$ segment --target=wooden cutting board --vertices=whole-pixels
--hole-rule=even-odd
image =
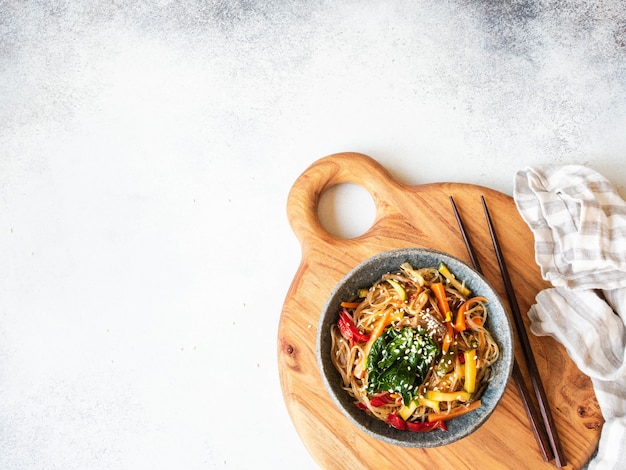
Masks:
[[[401,468],[422,469],[555,469],[555,463],[543,461],[516,388],[512,380],[495,412],[479,430],[457,443],[440,448],[418,449],[399,447],[381,442],[361,432],[337,408],[324,387],[318,368],[315,352],[317,324],[326,299],[337,282],[356,265],[379,252],[408,247],[423,247],[441,250],[470,262],[449,199],[453,197],[465,223],[485,275],[504,300],[506,295],[481,204],[481,195],[485,197],[503,250],[520,308],[528,329],[529,322],[525,315],[539,291],[549,286],[542,278],[534,260],[533,235],[519,214],[511,197],[485,187],[458,183],[442,183],[413,186],[401,185],[376,161],[362,154],[342,153],[326,157],[314,163],[295,182],[288,198],[287,211],[290,224],[301,245],[302,260],[285,299],[278,330],[278,365],[283,396],[294,425],[306,447],[322,469],[396,469]],[[603,420],[589,378],[580,372],[560,345],[551,338],[535,336],[528,333],[568,463],[566,468],[577,469],[585,466],[597,447]],[[331,186],[344,183],[358,184],[369,192],[376,205],[375,221],[369,231],[356,239],[342,239],[329,234],[320,223],[317,210],[321,194]],[[521,350],[516,350],[516,357],[532,391]]]

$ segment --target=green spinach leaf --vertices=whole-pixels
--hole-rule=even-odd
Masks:
[[[409,403],[415,396],[429,369],[439,351],[433,339],[422,329],[405,328],[397,330],[390,326],[374,343],[370,351],[367,362],[368,378],[368,394],[385,391],[400,394],[405,404]]]

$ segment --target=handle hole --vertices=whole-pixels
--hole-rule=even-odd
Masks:
[[[370,193],[361,186],[353,183],[341,183],[330,187],[321,193],[318,208],[318,216],[321,224],[327,232],[337,237],[347,239],[355,238],[367,232],[373,225],[376,213],[376,207]]]

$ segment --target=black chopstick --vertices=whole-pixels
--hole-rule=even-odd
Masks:
[[[533,387],[546,428],[557,466],[562,467],[566,465],[566,461],[547,398],[530,344],[519,308],[513,287],[498,239],[489,212],[484,196],[481,196],[482,203],[499,265],[518,334],[529,371]]]
[[[517,361],[517,359],[514,359],[512,374],[514,380],[521,398],[532,428],[533,433],[537,441],[542,456],[545,461],[549,461],[554,457],[544,425],[539,414],[532,403],[530,392],[527,387]],[[475,270],[482,274],[482,270],[470,240],[459,212],[452,196],[450,196],[450,201],[470,259]]]

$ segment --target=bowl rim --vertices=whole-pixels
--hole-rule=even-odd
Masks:
[[[498,293],[484,276],[458,257],[435,249],[417,247],[389,250],[378,253],[356,265],[333,287],[321,311],[316,334],[316,354],[318,369],[326,390],[330,395],[334,403],[348,420],[364,433],[381,441],[402,447],[425,448],[439,447],[450,444],[466,437],[475,431],[487,421],[503,397],[512,373],[514,358],[514,339],[511,317]],[[395,429],[354,406],[352,397],[342,388],[340,376],[330,360],[330,349],[329,328],[333,322],[329,317],[336,318],[340,300],[345,300],[346,290],[357,288],[348,284],[358,282],[359,276],[366,278],[357,287],[366,287],[367,282],[371,284],[383,274],[399,268],[403,262],[422,257],[439,261],[427,266],[436,266],[440,260],[446,263],[452,272],[467,271],[472,278],[464,279],[473,291],[477,290],[490,300],[490,308],[487,320],[488,327],[500,348],[500,356],[496,362],[494,376],[481,398],[482,406],[476,410],[447,422],[448,432],[415,433]],[[427,267],[422,264],[413,267]],[[496,326],[497,333],[493,333]]]

